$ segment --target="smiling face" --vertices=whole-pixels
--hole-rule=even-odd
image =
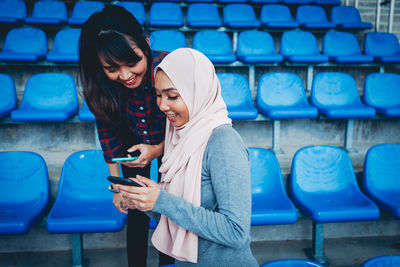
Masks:
[[[116,60],[113,61],[114,64],[110,64],[106,62],[104,58],[100,55],[98,55],[103,70],[106,76],[111,80],[123,84],[126,88],[133,89],[139,87],[142,83],[147,70],[147,59],[145,55],[142,50],[133,43],[134,42],[129,41],[131,47],[136,54],[141,58],[138,62],[134,63],[124,62]]]
[[[156,72],[155,81],[155,85],[157,100],[157,104],[161,111],[166,114],[168,119],[174,127],[178,127],[183,125],[189,121],[189,112],[187,107],[185,103],[177,90],[174,85],[165,72],[160,69]]]

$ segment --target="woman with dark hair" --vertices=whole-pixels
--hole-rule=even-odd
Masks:
[[[165,116],[159,109],[156,104],[154,85],[153,70],[167,53],[150,50],[150,41],[144,34],[141,26],[134,16],[123,8],[115,5],[108,5],[100,12],[94,13],[83,25],[79,42],[79,73],[85,99],[90,109],[95,116],[97,129],[104,156],[112,176],[119,176],[119,165],[111,161],[113,158],[131,156],[140,153],[139,159],[121,163],[124,177],[134,177],[138,174],[149,177],[151,160],[161,156],[163,152],[165,127]],[[141,211],[128,209],[119,193],[114,193],[113,202],[116,208],[121,212],[128,213],[127,241],[128,266],[146,266],[149,220],[147,216]],[[170,263],[171,259],[160,256],[160,264]]]

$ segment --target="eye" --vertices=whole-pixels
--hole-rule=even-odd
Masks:
[[[157,99],[158,98],[161,98],[161,94],[156,94]]]
[[[131,68],[136,66],[138,64],[136,63],[130,63],[126,65]]]
[[[179,97],[177,96],[169,96],[168,99],[173,100],[175,100]]]

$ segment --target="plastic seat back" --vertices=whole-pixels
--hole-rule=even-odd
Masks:
[[[149,37],[151,45],[151,49],[154,50],[162,51],[171,52],[176,49],[181,48],[187,47],[187,45],[185,37],[183,33],[179,31],[173,30],[158,30],[152,32]]]
[[[257,96],[257,108],[264,114],[274,119],[297,118],[310,118],[315,117],[318,115],[316,108],[310,106],[307,100],[302,80],[297,74],[278,72],[276,73],[267,73],[262,75],[258,83]]]
[[[260,19],[261,25],[266,26],[270,28],[295,28],[299,26],[297,22],[294,21],[289,9],[286,5],[274,4],[268,4],[263,6],[261,10]]]
[[[294,5],[292,4],[297,5],[305,5],[310,4],[314,1],[312,0],[283,0],[281,1],[285,4]]]
[[[264,63],[269,62],[273,63],[282,61],[282,55],[277,54],[272,36],[268,33],[263,31],[258,31],[251,30],[247,31],[243,31],[239,34],[238,38],[236,54],[239,60],[241,60],[247,63]]]
[[[323,43],[323,53],[328,56],[332,60],[341,63],[367,63],[373,61],[373,57],[368,55],[362,55],[359,44],[357,38],[353,34],[346,32],[329,32],[324,36]]]
[[[68,29],[63,29],[58,32],[57,33],[54,40],[53,45],[52,51],[46,56],[47,61],[54,62],[79,62],[79,41],[81,30],[77,28],[70,28]]]
[[[400,75],[392,73],[372,73],[367,76],[364,83],[364,91],[363,98],[365,103],[370,106],[377,110],[377,112],[389,117],[400,117]]]
[[[252,225],[267,224],[292,223],[297,220],[296,210],[287,195],[284,187],[283,180],[279,163],[274,153],[269,150],[260,148],[249,148],[251,170],[250,168],[252,195]],[[265,213],[265,218],[261,218],[263,210]]]
[[[0,86],[1,90],[0,97],[0,118],[9,116],[12,110],[14,110],[17,106],[16,90],[15,85],[13,80],[9,75],[5,74],[0,74]]]
[[[368,22],[363,22],[359,13],[358,9],[352,6],[334,6],[331,11],[331,20],[334,24],[335,22],[339,28],[352,29],[370,29],[372,28],[372,24]]]
[[[0,234],[19,234],[24,233],[30,229],[41,217],[47,206],[49,199],[49,186],[47,168],[45,161],[39,154],[33,152],[19,151],[8,151],[0,153]]]
[[[230,63],[235,61],[237,59],[233,53],[231,41],[227,33],[214,30],[203,30],[196,33],[193,39],[193,49],[199,50],[204,54],[214,63]]]
[[[366,54],[374,57],[378,60],[382,62],[400,62],[400,46],[398,38],[394,34],[390,33],[378,32],[371,32],[366,34],[364,41],[364,50]]]
[[[71,116],[76,114],[78,110],[78,103],[76,87],[73,77],[68,74],[58,73],[43,73],[39,74],[36,74],[30,77],[26,84],[23,99],[20,107],[11,113],[11,119],[14,121],[64,121]]]
[[[5,24],[13,24],[23,22],[27,15],[27,11],[25,2],[22,0],[4,0],[0,1],[0,23]]]
[[[361,267],[395,267],[400,266],[400,255],[387,255],[383,256],[380,256],[369,259],[362,264]]]
[[[45,33],[40,29],[32,27],[25,28],[15,28],[10,30],[7,34],[2,52],[0,54],[0,60],[7,61],[36,61],[40,59],[44,58],[47,52],[47,38]]]
[[[314,77],[313,82],[311,94],[311,104],[318,106],[320,105],[325,106],[350,106],[354,104],[358,104],[362,102],[361,101],[357,90],[357,86],[353,77],[348,74],[344,73],[334,72],[326,72],[322,73],[319,73]]]
[[[66,23],[68,18],[66,6],[64,2],[56,0],[49,1],[47,0],[41,0],[34,3],[33,11],[32,12],[32,16],[25,19],[26,24],[49,24],[58,25]]]
[[[292,62],[311,63],[326,62],[328,59],[328,57],[320,54],[317,41],[315,37],[311,32],[303,31],[287,31],[282,34],[280,48],[280,52],[284,58]]]
[[[56,201],[51,210],[47,222],[47,229],[53,233],[82,232],[105,232],[121,230],[124,226],[126,221],[126,215],[118,211],[112,203],[113,195],[109,192],[108,187],[110,183],[107,179],[109,172],[107,165],[104,161],[102,150],[86,150],[73,153],[68,157],[64,163],[60,179]]]
[[[283,260],[278,260],[265,263],[262,265],[260,266],[263,267],[325,267],[317,262],[308,260],[296,259],[285,259]]]
[[[155,26],[175,27],[179,27],[183,26],[183,16],[182,11],[180,5],[176,3],[164,2],[157,2],[152,4],[150,9],[149,16],[149,25],[154,27]]]
[[[235,28],[252,28],[256,27],[256,28],[260,26],[260,22],[257,19],[253,7],[247,4],[229,4],[224,7],[223,13],[224,21],[224,25],[228,27]]]
[[[222,26],[222,24],[218,10],[216,6],[210,3],[194,3],[189,6],[187,11],[186,22],[189,27],[218,27]]]
[[[382,144],[374,146],[369,149],[366,155],[364,164],[363,179],[362,186],[367,195],[382,208],[390,213],[397,218],[400,218],[400,144]]]
[[[309,146],[298,150],[295,154],[293,160],[292,165],[290,187],[293,199],[298,205],[298,207],[303,207],[305,202],[314,207],[323,206],[329,206],[332,202],[345,204],[347,202],[355,204],[361,201],[357,198],[361,193],[357,184],[356,179],[350,158],[346,152],[341,148],[329,146]],[[324,197],[327,201],[321,201]]]
[[[119,1],[115,4],[122,7],[123,7],[133,15],[138,21],[143,26],[146,21],[146,14],[143,3],[139,2],[121,1]]]
[[[314,4],[319,5],[330,6],[341,5],[341,1],[339,0],[314,0]]]
[[[307,29],[328,29],[335,28],[336,25],[334,23],[328,22],[324,9],[322,7],[314,5],[302,5],[297,8],[296,15],[296,20],[300,25],[301,26]]]
[[[99,1],[77,1],[74,6],[73,9],[71,17],[68,20],[68,24],[73,25],[83,25],[90,16],[94,13],[100,11],[104,8],[104,3],[103,3]]]
[[[233,119],[254,119],[257,117],[258,113],[254,106],[252,102],[250,89],[249,88],[249,84],[247,80],[244,76],[240,74],[230,73],[218,73],[217,75],[220,82],[221,88],[221,94],[226,104],[229,113],[229,117]]]

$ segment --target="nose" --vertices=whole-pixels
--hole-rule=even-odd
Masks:
[[[165,112],[169,110],[169,107],[165,98],[166,97],[160,96],[162,97],[158,98],[158,103],[160,111]]]
[[[131,72],[128,68],[122,67],[120,69],[119,78],[122,80],[128,80],[131,76]]]

